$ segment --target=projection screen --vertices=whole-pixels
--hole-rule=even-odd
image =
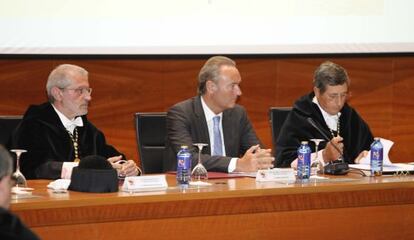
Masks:
[[[302,54],[325,53],[363,53],[414,52],[414,13],[414,1],[406,0],[344,0],[340,1],[322,0],[172,0],[41,0],[34,1],[25,0],[0,1],[0,54],[219,54]]]

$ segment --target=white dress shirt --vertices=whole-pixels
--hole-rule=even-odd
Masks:
[[[220,122],[219,126],[221,134],[223,156],[226,156],[226,152],[222,124],[223,114],[222,112],[216,115],[207,105],[203,99],[201,95],[201,100],[202,106],[206,120],[208,128],[210,142],[210,146],[211,152],[213,152],[214,146],[214,132],[213,128],[214,124],[213,119],[216,116],[220,116]],[[238,158],[232,158],[229,164],[228,168],[228,172],[232,172],[235,170]]]
[[[75,127],[82,127],[83,125],[83,121],[81,117],[77,117],[71,120],[69,119],[62,113],[52,104],[52,105],[54,109],[58,115],[63,125],[66,129],[68,131],[73,134]]]
[[[320,105],[316,97],[314,97],[312,101],[318,106],[328,127],[332,130],[334,131],[338,131],[337,126],[338,128],[338,123],[341,112],[336,113],[338,114],[332,115],[330,114],[325,111]]]
[[[79,127],[83,126],[83,121],[81,117],[77,117],[71,120],[69,119],[62,113],[52,104],[52,108],[53,107],[66,130],[73,134],[75,127],[79,126]],[[70,179],[71,177],[73,167],[79,166],[77,162],[63,162],[61,172],[61,179]]]

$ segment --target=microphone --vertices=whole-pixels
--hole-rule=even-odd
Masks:
[[[318,127],[316,122],[310,117],[308,117],[307,120],[316,130],[318,130],[325,139],[326,141],[330,142],[331,140],[322,130],[322,129]],[[334,144],[331,145],[340,153],[342,159],[343,159],[342,157],[342,153],[338,147]]]
[[[326,174],[335,175],[346,175],[349,169],[348,163],[344,162],[343,154],[342,153],[340,149],[334,144],[331,145],[340,153],[340,159],[342,160],[338,160],[332,161],[325,166],[324,167],[324,171]],[[308,117],[307,120],[325,139],[326,141],[330,142],[331,140],[322,130],[317,124],[311,117]]]

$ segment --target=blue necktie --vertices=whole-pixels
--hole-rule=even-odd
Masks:
[[[213,157],[214,156],[223,156],[222,145],[222,141],[220,127],[220,116],[216,116],[212,118],[214,123],[213,127],[214,141]]]

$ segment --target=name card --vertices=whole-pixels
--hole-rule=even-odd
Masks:
[[[256,181],[259,182],[282,181],[280,182],[293,182],[296,180],[294,170],[291,168],[275,168],[271,169],[259,170],[258,171],[256,175]]]
[[[166,179],[166,175],[150,175],[146,176],[136,176],[126,177],[123,184],[122,189],[123,191],[130,192],[147,191],[151,191],[164,190],[168,188],[168,185]]]

